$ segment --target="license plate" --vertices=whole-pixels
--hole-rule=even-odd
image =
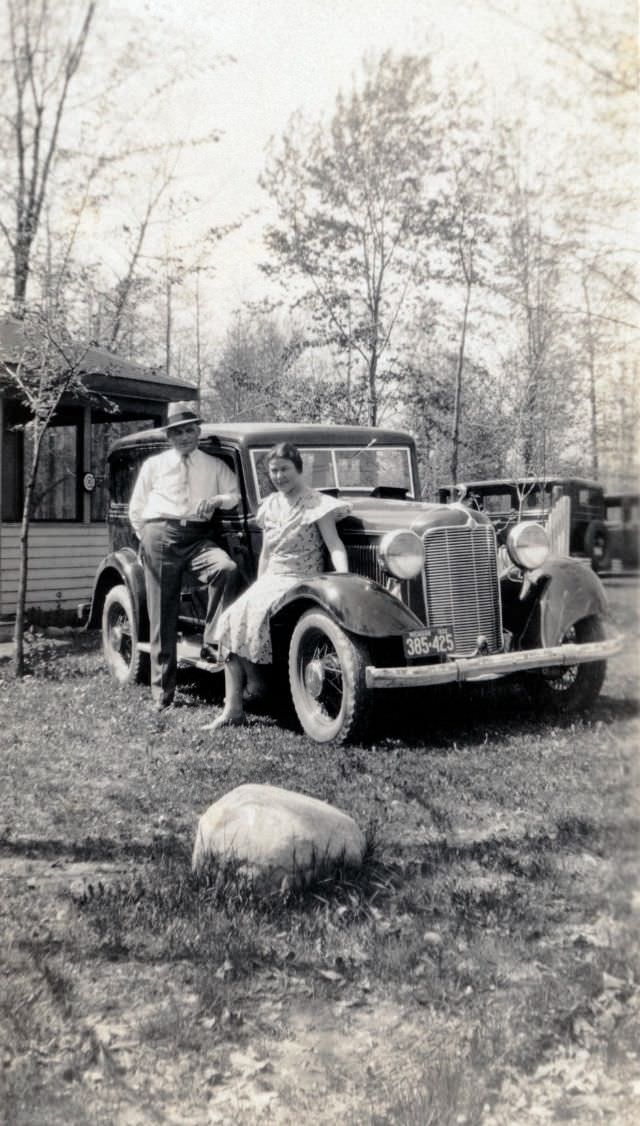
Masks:
[[[413,659],[436,655],[445,655],[454,652],[454,642],[451,630],[445,627],[429,628],[412,632],[403,636],[404,653],[406,658]]]

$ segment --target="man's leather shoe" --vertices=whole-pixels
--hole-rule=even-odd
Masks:
[[[206,644],[202,646],[200,653],[200,659],[209,663],[219,663],[219,651],[217,645]]]

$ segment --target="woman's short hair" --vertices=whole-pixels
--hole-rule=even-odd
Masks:
[[[291,461],[299,473],[303,473],[303,462],[301,453],[297,446],[289,442],[279,442],[270,449],[267,455],[267,467],[273,460],[278,458]]]

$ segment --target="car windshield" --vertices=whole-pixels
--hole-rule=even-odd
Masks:
[[[510,513],[516,505],[517,501],[514,493],[508,489],[502,492],[483,493],[477,494],[478,498],[478,507],[489,513]],[[473,489],[471,489],[469,496],[473,495]],[[463,498],[468,502],[468,497]]]
[[[364,448],[352,447],[320,447],[301,448],[304,480],[312,488],[371,493],[375,489],[385,488],[403,491],[409,496],[415,496],[410,451],[410,447],[373,445],[373,443]],[[253,449],[251,455],[254,477],[258,498],[262,499],[274,490],[269,478],[267,463],[268,449]]]

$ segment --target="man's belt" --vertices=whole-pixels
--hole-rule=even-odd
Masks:
[[[184,528],[197,527],[202,527],[209,522],[202,519],[175,518],[157,517],[145,520],[144,523],[151,523],[160,522],[179,526]]]

